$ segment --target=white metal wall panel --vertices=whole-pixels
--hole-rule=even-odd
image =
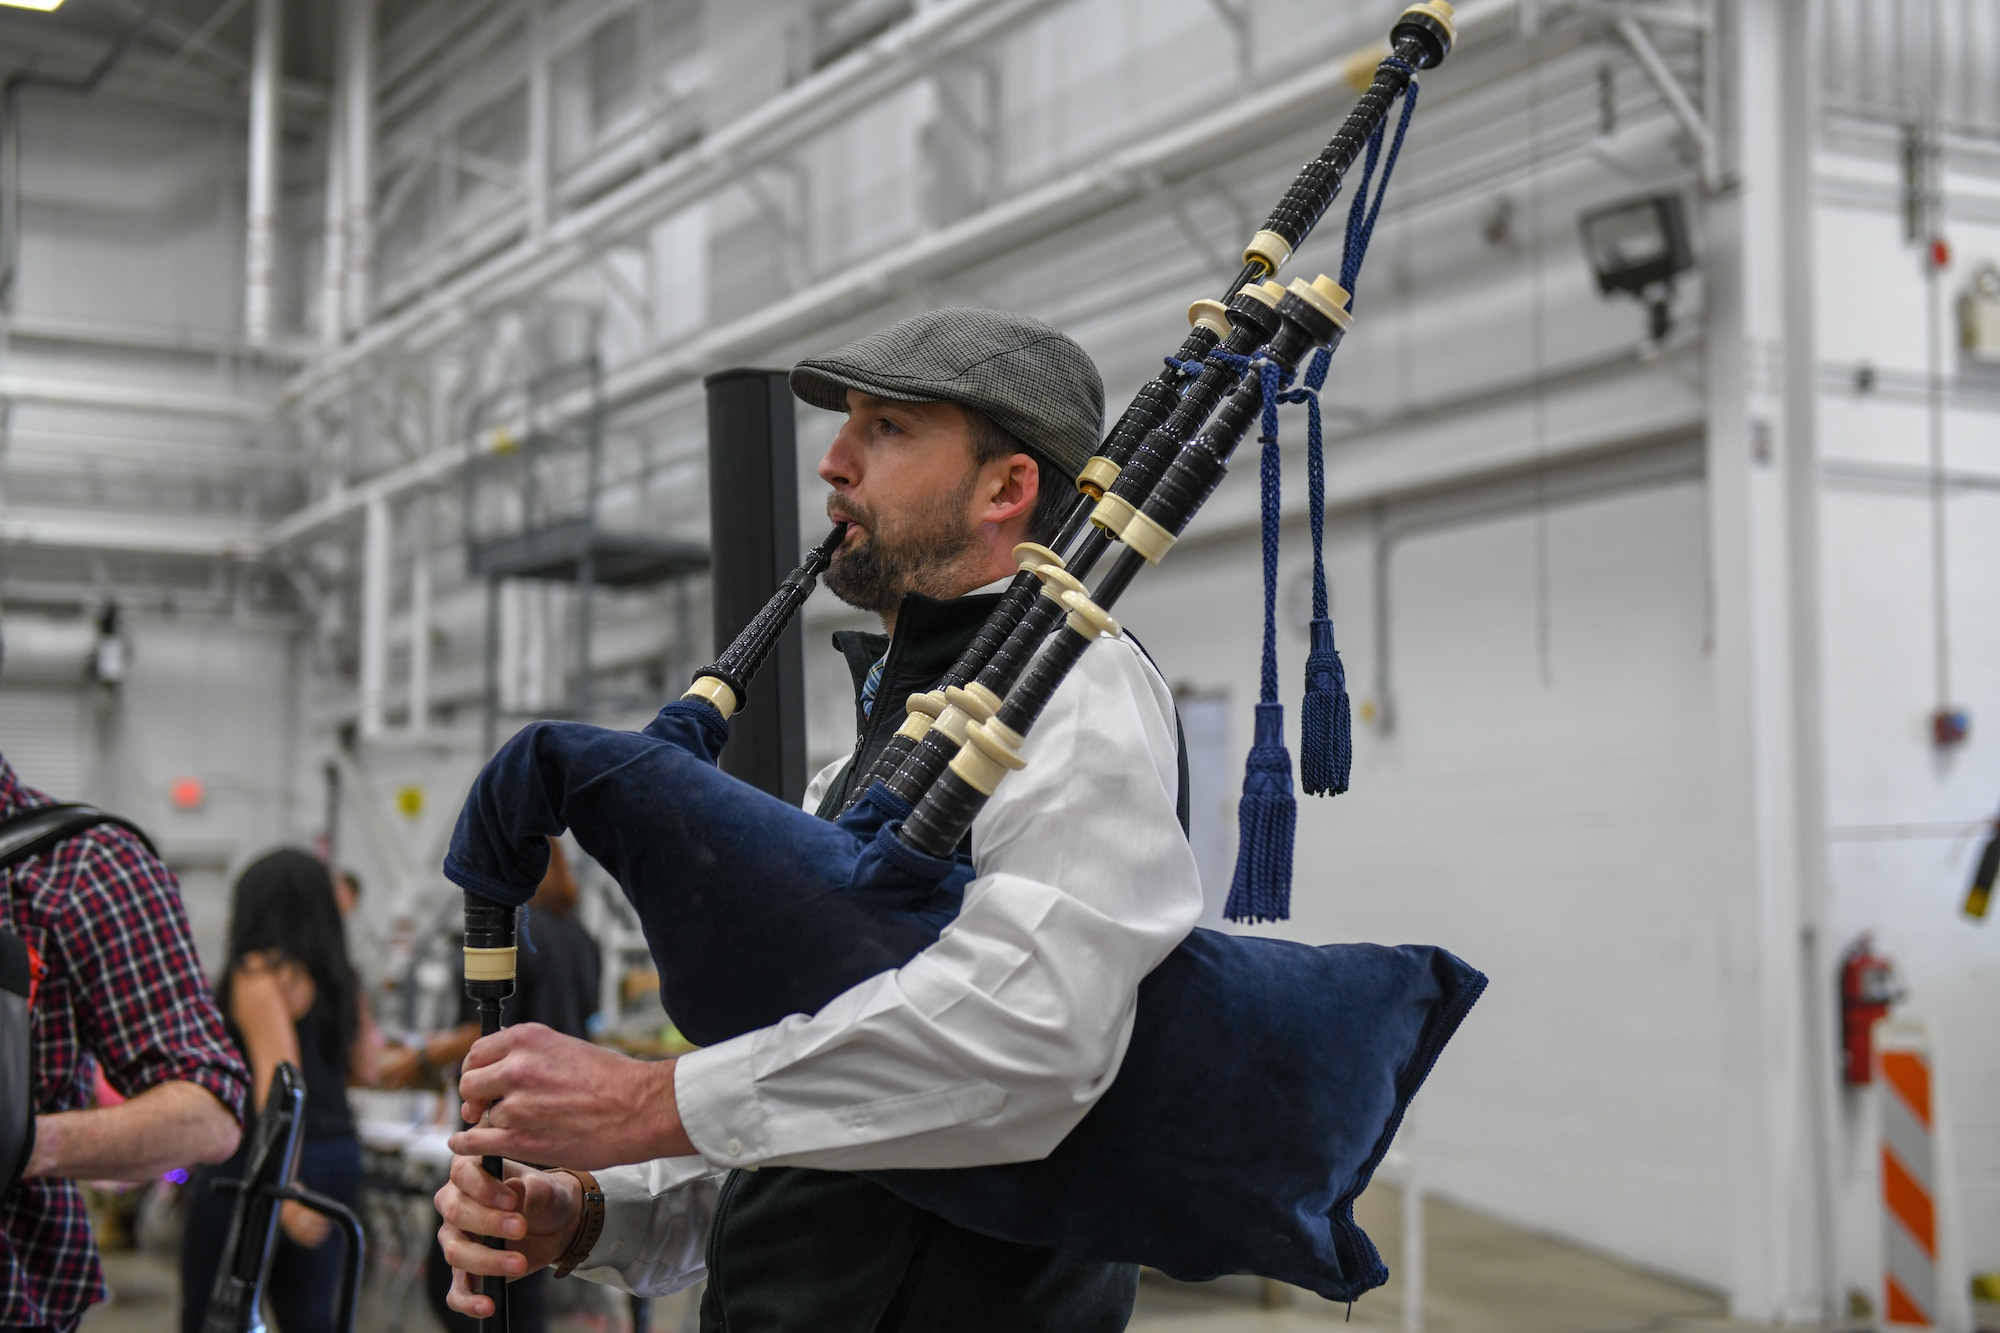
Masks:
[[[72,687],[0,687],[0,751],[25,783],[62,799],[85,799],[89,775],[90,725],[86,691]]]
[[[1875,113],[1913,117],[1935,102],[1937,113],[1948,127],[1991,133],[2000,127],[2000,84],[1994,77],[1996,55],[2000,55],[2000,8],[1985,0],[1825,0],[1821,16],[1823,83],[1828,100],[1840,108],[1866,108]]]
[[[240,141],[219,118],[156,108],[146,115],[122,113],[99,100],[24,97],[19,306],[24,312],[180,329],[235,330],[239,306],[242,211],[235,190],[242,168]]]
[[[1827,477],[1820,513],[1830,956],[1865,929],[1897,964],[1911,991],[1901,1011],[1929,1022],[1952,1073],[1938,1104],[1939,1132],[1954,1150],[1956,1195],[1945,1199],[1941,1225],[1958,1229],[1971,1272],[2000,1269],[2000,1115],[1990,1091],[2000,1084],[2000,1044],[1992,1041],[1992,1015],[2000,1010],[2000,934],[1958,911],[1983,839],[1979,827],[2000,805],[2000,535],[2000,399],[1989,377],[1962,362],[1950,327],[1943,342],[1943,459],[1952,480],[1943,505],[1948,616],[1945,627],[1951,694],[1973,719],[1970,739],[1947,752],[1932,744],[1929,716],[1937,704],[1939,629],[1934,598],[1934,512],[1929,481],[1930,434],[1924,269],[1903,236],[1894,141],[1886,138],[1872,154],[1860,148],[1821,151],[1815,228],[1819,282],[1820,446]],[[1834,1149],[1841,1281],[1848,1287],[1874,1291],[1882,1264],[1875,1109],[1871,1097],[1841,1094]],[[1973,208],[1993,199],[1993,176],[1961,158],[1946,180],[1952,262],[1941,277],[1945,320],[1974,267],[2000,258],[2000,227]],[[1990,5],[1966,6],[1952,21],[2000,22]],[[1877,388],[1855,389],[1854,368],[1874,367]],[[1998,48],[1989,37],[1980,54],[1989,61]],[[1872,195],[1848,183],[1874,182]]]
[[[1395,557],[1391,586],[1399,726],[1389,737],[1358,724],[1353,791],[1333,800],[1301,797],[1293,921],[1279,931],[1303,939],[1443,943],[1489,973],[1493,983],[1420,1099],[1425,1172],[1439,1188],[1480,1206],[1717,1286],[1727,1279],[1726,1231],[1711,1224],[1724,1197],[1720,895],[1704,832],[1714,820],[1704,488],[1683,482],[1411,538]],[[1254,537],[1187,551],[1136,584],[1119,609],[1174,680],[1230,690],[1243,717],[1222,783],[1239,790],[1260,623]],[[1368,523],[1336,515],[1329,554],[1337,635],[1356,707],[1374,696]],[[1295,758],[1304,627],[1281,630],[1281,674]],[[1287,528],[1283,588],[1307,576],[1304,525]]]

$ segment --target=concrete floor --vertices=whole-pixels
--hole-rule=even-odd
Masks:
[[[1494,1220],[1433,1198],[1425,1204],[1429,1276],[1424,1297],[1425,1325],[1433,1333],[1668,1333],[1750,1327],[1727,1320],[1719,1295]],[[1132,1333],[1288,1333],[1330,1328],[1348,1321],[1348,1309],[1302,1292],[1241,1279],[1200,1286],[1174,1283],[1150,1275],[1142,1286]],[[128,1252],[105,1257],[116,1298],[84,1319],[84,1333],[151,1333],[171,1327],[178,1314],[177,1283],[170,1263],[156,1256]],[[1351,1327],[1401,1328],[1402,1290],[1399,1278],[1400,1198],[1385,1188],[1366,1195],[1357,1213],[1393,1272],[1389,1285],[1355,1303]],[[619,1333],[630,1325],[616,1302],[592,1299],[591,1308],[559,1318],[555,1326],[564,1333]],[[688,1293],[655,1303],[651,1327],[658,1333],[693,1330],[694,1301]],[[373,1332],[398,1324],[383,1304],[387,1285],[377,1277],[370,1282],[356,1327]],[[438,1333],[417,1291],[403,1302],[401,1327],[409,1333]],[[609,1295],[577,1284],[579,1297]]]
[[[1645,1271],[1431,1197],[1425,1203],[1427,1281],[1423,1297],[1424,1327],[1432,1333],[1601,1333],[1637,1329],[1654,1331],[1713,1330],[1750,1327],[1728,1320],[1719,1294]],[[1348,1309],[1305,1292],[1282,1288],[1268,1294],[1249,1281],[1192,1286],[1153,1280],[1143,1284],[1139,1312],[1131,1327],[1136,1333],[1273,1333],[1329,1329],[1348,1321]],[[1352,1327],[1402,1328],[1401,1194],[1387,1186],[1369,1191],[1358,1203],[1357,1218],[1380,1249],[1392,1275],[1388,1284],[1353,1305]]]

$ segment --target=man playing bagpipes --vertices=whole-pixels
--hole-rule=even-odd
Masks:
[[[460,1085],[470,1116],[503,1096],[487,1128],[465,1134],[455,1147],[536,1161],[628,1162],[695,1151],[718,1167],[764,1168],[731,1175],[713,1222],[708,1321],[718,1327],[875,1328],[882,1310],[907,1310],[902,1327],[1122,1329],[1136,1291],[1136,1266],[1085,1262],[954,1227],[846,1168],[964,1166],[1045,1156],[1084,1115],[1118,1070],[1140,981],[1191,930],[1203,906],[1199,879],[1176,808],[1181,791],[1175,712],[1169,687],[1128,637],[1091,651],[1039,721],[1023,769],[984,807],[969,840],[978,874],[949,933],[908,965],[851,989],[825,1008],[669,1062],[641,1065],[526,1026],[509,1029],[473,1050]],[[988,617],[1020,542],[1050,538],[1101,433],[1103,386],[1089,357],[1072,339],[1018,314],[958,309],[917,316],[795,369],[792,387],[804,401],[848,414],[817,470],[829,486],[828,516],[849,526],[824,580],[843,601],[880,615],[888,637],[850,632],[835,636],[856,676],[857,750],[813,781],[807,806],[835,815],[903,720],[903,698],[931,688]],[[674,1218],[684,1242],[664,1256],[650,1239],[664,1207],[653,1188],[688,1174],[625,1166],[597,1172],[607,1218],[582,1271],[646,1292],[699,1277],[700,1219]],[[464,1235],[506,1233],[461,1193],[478,1164],[464,1157],[442,1196],[446,1252],[457,1268],[516,1273],[569,1239],[577,1182],[529,1176],[530,1226],[548,1238],[503,1262]],[[455,1308],[485,1312],[460,1281]]]
[[[1224,299],[1195,303],[1188,336],[1100,442],[1096,371],[1069,339],[1021,317],[969,310],[922,314],[796,369],[794,391],[849,418],[823,462],[836,529],[691,688],[638,732],[536,722],[502,745],[470,790],[443,868],[466,892],[466,978],[486,1030],[460,1083],[469,1123],[440,1205],[444,1250],[461,1273],[511,1277],[545,1263],[654,1293],[693,1279],[707,1234],[706,1329],[1122,1328],[1140,1263],[1189,1279],[1253,1272],[1349,1301],[1387,1278],[1352,1212],[1410,1102],[1486,979],[1436,947],[1300,943],[1193,929],[1200,897],[1176,805],[1184,789],[1168,691],[1109,612],[1136,575],[1168,554],[1254,430],[1261,445],[1264,629],[1261,689],[1242,802],[1232,917],[1274,921],[1288,914],[1295,801],[1275,668],[1281,402],[1306,406],[1315,591],[1301,740],[1309,792],[1347,789],[1351,723],[1323,585],[1320,385],[1353,316],[1350,294],[1382,196],[1366,192],[1379,157],[1385,183],[1411,116],[1415,73],[1444,59],[1454,33],[1448,4],[1421,0],[1400,17],[1366,94],[1256,234]],[[704,1051],[648,1066],[532,1029],[496,1031],[516,956],[516,913],[546,870],[548,838],[569,830],[618,883],[642,922],[668,1015]],[[818,819],[723,775],[714,764],[761,663],[822,572],[840,595],[882,614],[890,637],[846,636],[861,733],[855,757],[814,784]],[[1365,151],[1340,278],[1272,280]],[[457,1308],[504,1316],[505,1302],[458,1277]],[[1404,113],[1384,154],[1385,113],[1400,97]]]

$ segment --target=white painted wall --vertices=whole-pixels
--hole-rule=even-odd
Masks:
[[[23,663],[0,666],[0,753],[22,756],[23,778],[63,798],[97,801],[144,826],[179,879],[204,962],[219,964],[233,872],[260,850],[317,834],[314,811],[301,809],[294,771],[300,742],[298,627],[282,585],[242,567],[148,552],[149,533],[184,541],[217,532],[252,532],[264,517],[298,502],[297,473],[281,432],[232,410],[178,412],[41,401],[31,396],[1,405],[0,516],[71,525],[85,536],[0,546],[0,599],[20,626],[67,621],[82,627],[114,601],[130,648],[128,678],[114,690],[88,683],[73,669],[66,684]],[[21,267],[0,337],[0,380],[253,406],[269,396],[278,368],[234,356],[241,311],[244,127],[227,100],[203,107],[177,81],[149,98],[137,90],[159,70],[142,56],[90,99],[30,90],[22,96]],[[0,38],[0,63],[69,72],[70,66]],[[207,795],[198,809],[174,809],[169,790],[179,778],[197,778]],[[56,720],[73,729],[60,761],[48,733]]]
[[[1810,1216],[1808,1005],[1831,1004],[1831,978],[1795,980],[1794,927],[1815,890],[1798,849],[1769,844],[1790,810],[1789,644],[1771,645],[1789,591],[1779,473],[1746,462],[1751,417],[1775,418],[1781,368],[1770,108],[1752,109],[1750,185],[1697,207],[1688,152],[1631,57],[1588,24],[1548,30],[1539,74],[1517,44],[1483,65],[1469,52],[1431,79],[1330,388],[1330,569],[1341,644],[1356,704],[1379,702],[1373,526],[1439,519],[1397,543],[1387,586],[1395,730],[1360,729],[1353,793],[1302,804],[1295,937],[1443,942],[1494,978],[1422,1100],[1420,1148],[1437,1187],[1501,1214],[1731,1292],[1746,1314],[1796,1313],[1817,1286]],[[255,530],[303,500],[456,440],[468,403],[596,327],[614,366],[679,343],[939,224],[914,188],[935,90],[913,84],[758,179],[679,212],[610,256],[464,333],[430,364],[385,365],[326,413],[272,427],[21,406],[0,505]],[[2000,606],[1986,573],[2000,556],[2000,382],[1951,363],[1948,464],[1985,480],[1949,498],[1954,693],[1973,712],[1972,742],[1941,759],[1924,734],[1933,686],[1929,499],[1920,487],[1829,473],[1817,490],[1830,947],[1872,927],[1943,1039],[1963,1230],[1974,1266],[2000,1268],[2000,1056],[1985,1034],[2000,1003],[1999,935],[1955,915],[1975,844],[1970,834],[1876,836],[1884,826],[1967,829],[2000,801]],[[87,742],[105,755],[95,795],[155,826],[183,875],[205,949],[218,939],[226,870],[268,843],[322,831],[323,764],[355,710],[353,533],[307,548],[312,598],[225,564],[5,549],[0,594],[133,595],[134,676]],[[22,312],[231,332],[240,306],[240,121],[109,101],[30,116]],[[1103,367],[1115,410],[1178,340],[1185,301],[1228,277],[1242,232],[1346,107],[1343,99],[1144,202],[761,347],[742,360],[781,366],[926,305],[981,302],[1034,312],[1078,336]],[[385,738],[359,747],[340,826],[340,858],[359,867],[377,904],[446,902],[434,862],[476,752],[484,597],[463,580],[453,491],[396,515]],[[1072,0],[976,54],[1000,73],[1000,153],[965,176],[1012,193],[1229,99],[1239,70],[1230,26],[1204,1]],[[1813,218],[1818,448],[1827,465],[1924,463],[1922,288],[1899,226],[1894,132],[1850,106],[1822,124]],[[1140,580],[1119,610],[1176,682],[1229,698],[1225,758],[1201,775],[1227,828],[1256,680],[1255,487],[1240,468],[1165,568]],[[1575,216],[1590,205],[1663,188],[1688,197],[1706,270],[1681,285],[1673,347],[1638,356],[1639,308],[1595,293],[1575,239]],[[670,31],[674,63],[643,95],[719,126],[797,81],[795,7],[710,4]],[[611,424],[607,510],[619,524],[697,537],[706,531],[699,391],[687,387],[621,412]],[[164,355],[10,337],[0,370],[269,397],[277,375],[203,352]],[[1394,7],[1255,0],[1249,64],[1269,77],[1375,36]],[[1872,1289],[1876,1240],[1869,1104],[1851,1096],[1832,1115],[1837,1286]],[[389,290],[435,260],[437,239],[501,226],[514,194],[438,168],[443,184],[382,240]],[[708,653],[706,597],[691,601],[692,644],[676,644],[668,594],[606,610],[600,643],[628,682]],[[822,597],[807,616],[811,756],[835,758],[852,739],[848,680],[825,635],[867,621]],[[1953,156],[1950,288],[2000,248],[2000,171],[1970,148]],[[433,738],[401,740],[411,551],[433,569]],[[458,136],[521,61],[515,36],[448,74],[440,141],[516,154],[514,131]],[[1293,728],[1303,642],[1302,422],[1290,417],[1282,667]],[[1874,0],[1837,0],[1827,84],[1850,101],[1891,88],[1853,52],[1892,49]],[[626,102],[600,117],[568,83],[558,88],[563,181],[591,171],[591,134],[629,131]],[[391,158],[423,137],[424,71],[387,75]],[[833,419],[800,411],[801,532],[823,532],[813,468]],[[1975,121],[1997,111],[1967,43],[1950,84],[1953,115]],[[210,805],[191,816],[165,808],[166,783],[187,774],[209,783]],[[1338,210],[1293,268],[1338,266]],[[618,52],[565,54],[557,81],[586,78]],[[33,703],[0,678],[0,734]],[[78,458],[158,450],[146,470]],[[1860,360],[1881,372],[1872,394],[1846,387]],[[1598,73],[1612,69],[1613,124],[1603,124]],[[400,786],[426,793],[417,817],[395,809]],[[1716,297],[1707,273],[1749,274]],[[317,216],[309,185],[287,215]]]
[[[1684,1222],[1711,1205],[1724,1177],[1715,900],[1723,891],[1701,832],[1711,816],[1710,696],[1701,486],[1683,482],[1450,527],[1411,539],[1396,553],[1391,582],[1399,705],[1397,730],[1357,729],[1354,790],[1339,799],[1301,798],[1293,921],[1276,932],[1300,939],[1443,943],[1489,973],[1494,982],[1422,1097],[1423,1152],[1441,1187],[1499,1213],[1722,1286],[1727,1277],[1724,1237]],[[1234,797],[1256,689],[1256,544],[1246,534],[1134,587],[1122,610],[1172,678],[1227,691],[1236,703],[1235,746],[1220,785]],[[1372,554],[1365,513],[1337,514],[1329,560],[1337,631],[1356,704],[1372,697]],[[1281,634],[1281,671],[1295,755],[1303,634],[1291,623]],[[1303,524],[1289,526],[1285,587],[1306,576]],[[1547,552],[1547,602],[1538,594],[1538,544]],[[1544,613],[1549,631],[1546,662],[1537,641]]]
[[[1928,734],[1936,689],[1932,500],[1923,480],[1929,446],[1924,287],[1918,252],[1905,244],[1888,145],[1852,140],[1821,154],[1819,172],[1829,182],[1816,211],[1816,259],[1824,300],[1818,318],[1823,375],[1819,411],[1823,455],[1832,473],[1823,494],[1823,563],[1831,934],[1839,946],[1866,929],[1896,963],[1911,991],[1902,1011],[1932,1024],[1946,1081],[1939,1119],[1955,1153],[1956,1221],[1971,1271],[2000,1268],[2000,1113],[1991,1094],[2000,1084],[2000,1045],[1992,1040],[1991,1016],[2000,1004],[2000,932],[1959,912],[1988,820],[2000,804],[2000,586],[2000,384],[1991,369],[1965,363],[1951,338],[1946,339],[1945,463],[1970,484],[1951,487],[1946,502],[1951,694],[1972,714],[1971,740],[1941,754]],[[1843,1278],[1865,1288],[1880,1263],[1874,1094],[1843,1094],[1837,1161]],[[1999,185],[1990,170],[1950,174],[1947,231],[1955,256],[1943,279],[1947,316],[1973,267],[2000,257]],[[1878,391],[1853,389],[1852,370],[1863,361],[1878,369]],[[1852,464],[1890,469],[1875,476],[1854,474]]]
[[[124,632],[131,646],[129,676],[115,691],[80,681],[70,686],[13,683],[0,671],[0,752],[18,764],[23,780],[60,798],[95,801],[145,827],[178,880],[204,963],[220,964],[232,875],[259,852],[282,843],[308,841],[317,831],[314,811],[299,808],[292,777],[299,734],[295,709],[297,673],[293,626],[282,620],[141,614],[127,615]],[[174,783],[187,777],[201,782],[206,798],[193,809],[175,808],[171,796]],[[58,754],[47,725],[55,717],[75,727],[66,756]]]
[[[217,116],[142,110],[127,104],[31,93],[23,95],[23,188],[20,309],[178,329],[234,329],[238,324],[242,227],[240,131]]]

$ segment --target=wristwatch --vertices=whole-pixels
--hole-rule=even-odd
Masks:
[[[573,1269],[587,1258],[600,1237],[605,1219],[605,1197],[594,1176],[589,1171],[567,1168],[555,1168],[577,1180],[582,1200],[577,1227],[565,1249],[554,1262],[554,1275],[559,1278],[567,1277]]]

